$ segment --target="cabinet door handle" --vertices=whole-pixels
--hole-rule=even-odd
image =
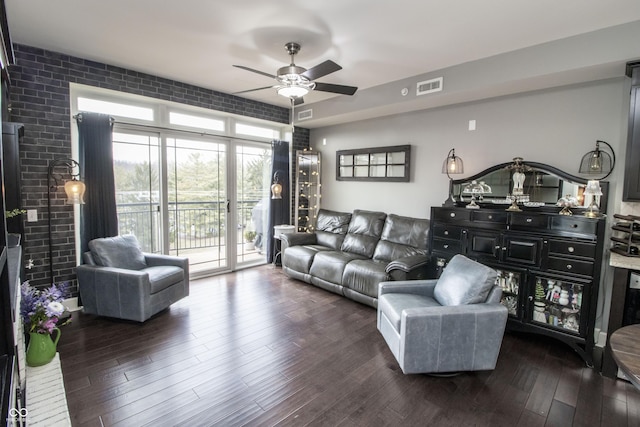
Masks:
[[[526,221],[527,223],[531,223],[533,221],[532,218],[526,218]]]
[[[449,233],[446,229],[443,234],[446,236],[450,235],[449,234]]]
[[[507,247],[502,247],[502,249],[501,247],[502,251],[506,251],[507,249]]]
[[[529,298],[528,296],[529,301],[533,301],[534,297],[530,295]]]
[[[455,212],[451,212],[450,215],[451,218],[453,218],[457,215],[456,214]]]
[[[569,270],[573,269],[572,268],[572,265],[571,264],[567,264],[566,268]]]
[[[488,215],[488,219],[491,219],[489,220],[493,219],[493,215]]]
[[[569,246],[567,250],[568,250],[569,253],[573,253],[575,249],[573,248],[575,247]]]
[[[444,244],[443,247],[444,249],[448,249],[449,247],[449,245],[448,244]]]

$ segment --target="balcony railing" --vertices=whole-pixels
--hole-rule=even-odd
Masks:
[[[225,236],[226,222],[226,202],[183,202],[169,204],[169,247],[171,252],[190,249],[221,247],[226,245]],[[161,252],[161,236],[160,207],[156,204],[152,204],[144,203],[122,203],[117,205],[119,230],[120,234],[135,234],[145,252]],[[243,242],[243,231],[252,224],[252,216],[259,200],[252,199],[238,201],[238,243]],[[260,224],[253,224],[252,227],[260,226]]]

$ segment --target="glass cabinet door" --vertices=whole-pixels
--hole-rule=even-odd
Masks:
[[[295,177],[296,181],[295,206],[295,221],[296,231],[301,232],[313,232],[315,227],[317,215],[320,207],[320,178],[321,170],[320,153],[310,150],[296,150],[296,173]]]
[[[521,272],[512,270],[502,269],[498,268],[497,271],[496,285],[501,287],[502,291],[503,291],[501,301],[502,304],[507,307],[509,315],[510,316],[521,318],[520,291],[522,284],[523,286],[524,274]]]
[[[564,331],[579,334],[582,320],[581,316],[583,311],[583,296],[588,288],[586,283],[582,283],[575,280],[568,280],[557,278],[540,276],[536,276],[534,281],[535,285],[532,309],[532,323],[537,324],[543,324],[548,327],[560,329]]]

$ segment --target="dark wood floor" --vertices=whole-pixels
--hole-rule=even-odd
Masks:
[[[605,378],[583,365],[578,356],[562,343],[529,334],[506,334],[496,370],[490,372],[470,373],[450,378],[438,378],[425,375],[403,375],[376,328],[376,310],[314,287],[286,278],[278,268],[266,266],[192,282],[190,296],[142,325],[75,313],[72,325],[65,326],[59,346],[70,413],[74,426],[187,426],[210,425],[233,426],[249,425],[380,426],[640,426],[640,393],[624,381]]]

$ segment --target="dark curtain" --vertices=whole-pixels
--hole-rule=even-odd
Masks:
[[[272,141],[272,185],[274,182],[274,178],[283,186],[282,199],[269,199],[269,214],[268,218],[266,248],[267,262],[272,262],[280,247],[279,241],[277,251],[273,237],[275,225],[289,224],[290,220],[290,200],[291,196],[290,192],[289,173],[289,146],[287,141]]]
[[[110,116],[102,114],[84,112],[77,115],[77,122],[79,134],[79,163],[81,167],[81,174],[86,185],[85,204],[81,205],[80,226],[81,249],[83,253],[88,250],[88,242],[95,238],[115,236],[118,232],[113,163],[112,130],[112,120]]]

